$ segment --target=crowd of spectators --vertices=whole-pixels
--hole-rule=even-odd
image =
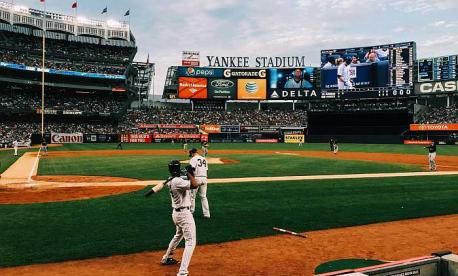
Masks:
[[[444,106],[438,107],[429,107],[425,110],[422,113],[418,114],[418,123],[425,124],[445,124],[458,123],[458,105],[452,105],[448,107]]]
[[[135,49],[134,48],[109,46],[95,44],[72,42],[62,40],[48,39],[46,46],[46,58],[45,67],[51,69],[92,73],[97,73],[123,75],[130,61]],[[38,37],[2,31],[0,33],[0,61],[10,63],[42,68],[42,59],[41,55],[42,49],[41,39]]]
[[[135,110],[128,113],[125,119],[120,125],[120,129],[132,129],[143,123],[150,124],[179,124],[210,125],[214,124],[223,125],[237,125],[260,126],[264,125],[269,126],[302,126],[307,125],[307,112],[304,110],[299,110],[293,111],[289,110],[244,110],[222,111],[208,111],[204,112],[198,111],[191,111],[162,108],[150,108],[152,109]]]
[[[118,113],[124,109],[126,104],[125,101],[120,100],[101,95],[101,96],[90,95],[84,94],[82,95],[70,93],[45,93],[45,109],[50,109],[60,111],[76,111],[87,112],[110,113]],[[31,111],[33,112],[41,108],[41,95],[32,91],[14,90],[8,91],[0,91],[0,109],[7,109],[13,111]]]

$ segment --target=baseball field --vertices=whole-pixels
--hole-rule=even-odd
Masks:
[[[292,144],[210,144],[208,197],[212,216],[210,220],[203,219],[198,199],[195,216],[198,242],[190,268],[192,275],[311,275],[320,264],[331,260],[354,258],[384,260],[402,259],[446,249],[458,252],[458,146],[438,146],[438,172],[428,172],[426,151],[422,146],[341,144],[339,154],[332,154],[327,144],[305,144],[302,148]],[[12,157],[12,151],[0,151],[0,247],[0,275],[175,275],[177,267],[165,267],[158,264],[175,230],[172,220],[169,194],[165,190],[147,199],[142,195],[154,185],[168,177],[167,165],[170,160],[175,159],[185,162],[189,159],[181,144],[123,144],[123,150],[116,150],[116,145],[81,144],[54,147],[37,161],[36,150],[21,151],[21,158]],[[275,232],[273,226],[307,234],[307,239]],[[175,257],[182,257],[180,249]]]

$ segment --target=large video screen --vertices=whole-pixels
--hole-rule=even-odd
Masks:
[[[414,62],[416,58],[416,51],[415,42],[405,42],[402,43],[363,47],[323,50],[321,52],[321,88],[325,91],[339,90],[344,91],[370,91],[385,90],[389,88],[395,89],[412,87],[414,79],[413,72]]]
[[[304,99],[318,97],[317,90],[317,68],[313,67],[306,67],[304,68],[273,68],[269,69],[269,99],[276,100],[285,100]]]
[[[441,81],[451,80],[458,79],[457,72],[458,74],[458,55],[451,56],[447,56],[432,58],[422,59],[418,60],[418,82]]]

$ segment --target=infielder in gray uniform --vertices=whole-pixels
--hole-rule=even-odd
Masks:
[[[188,269],[194,249],[196,245],[196,228],[194,219],[190,209],[191,203],[190,190],[199,188],[194,177],[192,167],[187,167],[187,176],[189,180],[185,180],[180,177],[181,165],[179,161],[174,160],[169,163],[169,170],[172,179],[167,182],[166,186],[169,188],[171,197],[173,211],[172,215],[173,221],[176,226],[176,233],[170,242],[167,250],[161,261],[161,264],[166,265],[173,265],[179,262],[171,257],[184,236],[185,242],[185,249],[183,254],[179,271],[177,276],[188,275]]]

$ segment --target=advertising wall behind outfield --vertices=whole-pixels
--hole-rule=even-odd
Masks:
[[[410,127],[410,131],[454,131],[458,131],[458,124],[411,124]]]
[[[84,142],[83,135],[82,133],[51,133],[51,143],[54,144],[80,144]]]
[[[122,134],[121,137],[121,142],[130,143],[152,143],[153,137],[153,135],[151,134]]]
[[[304,143],[305,139],[305,135],[285,135],[284,138],[284,142],[287,143],[293,144]]]

